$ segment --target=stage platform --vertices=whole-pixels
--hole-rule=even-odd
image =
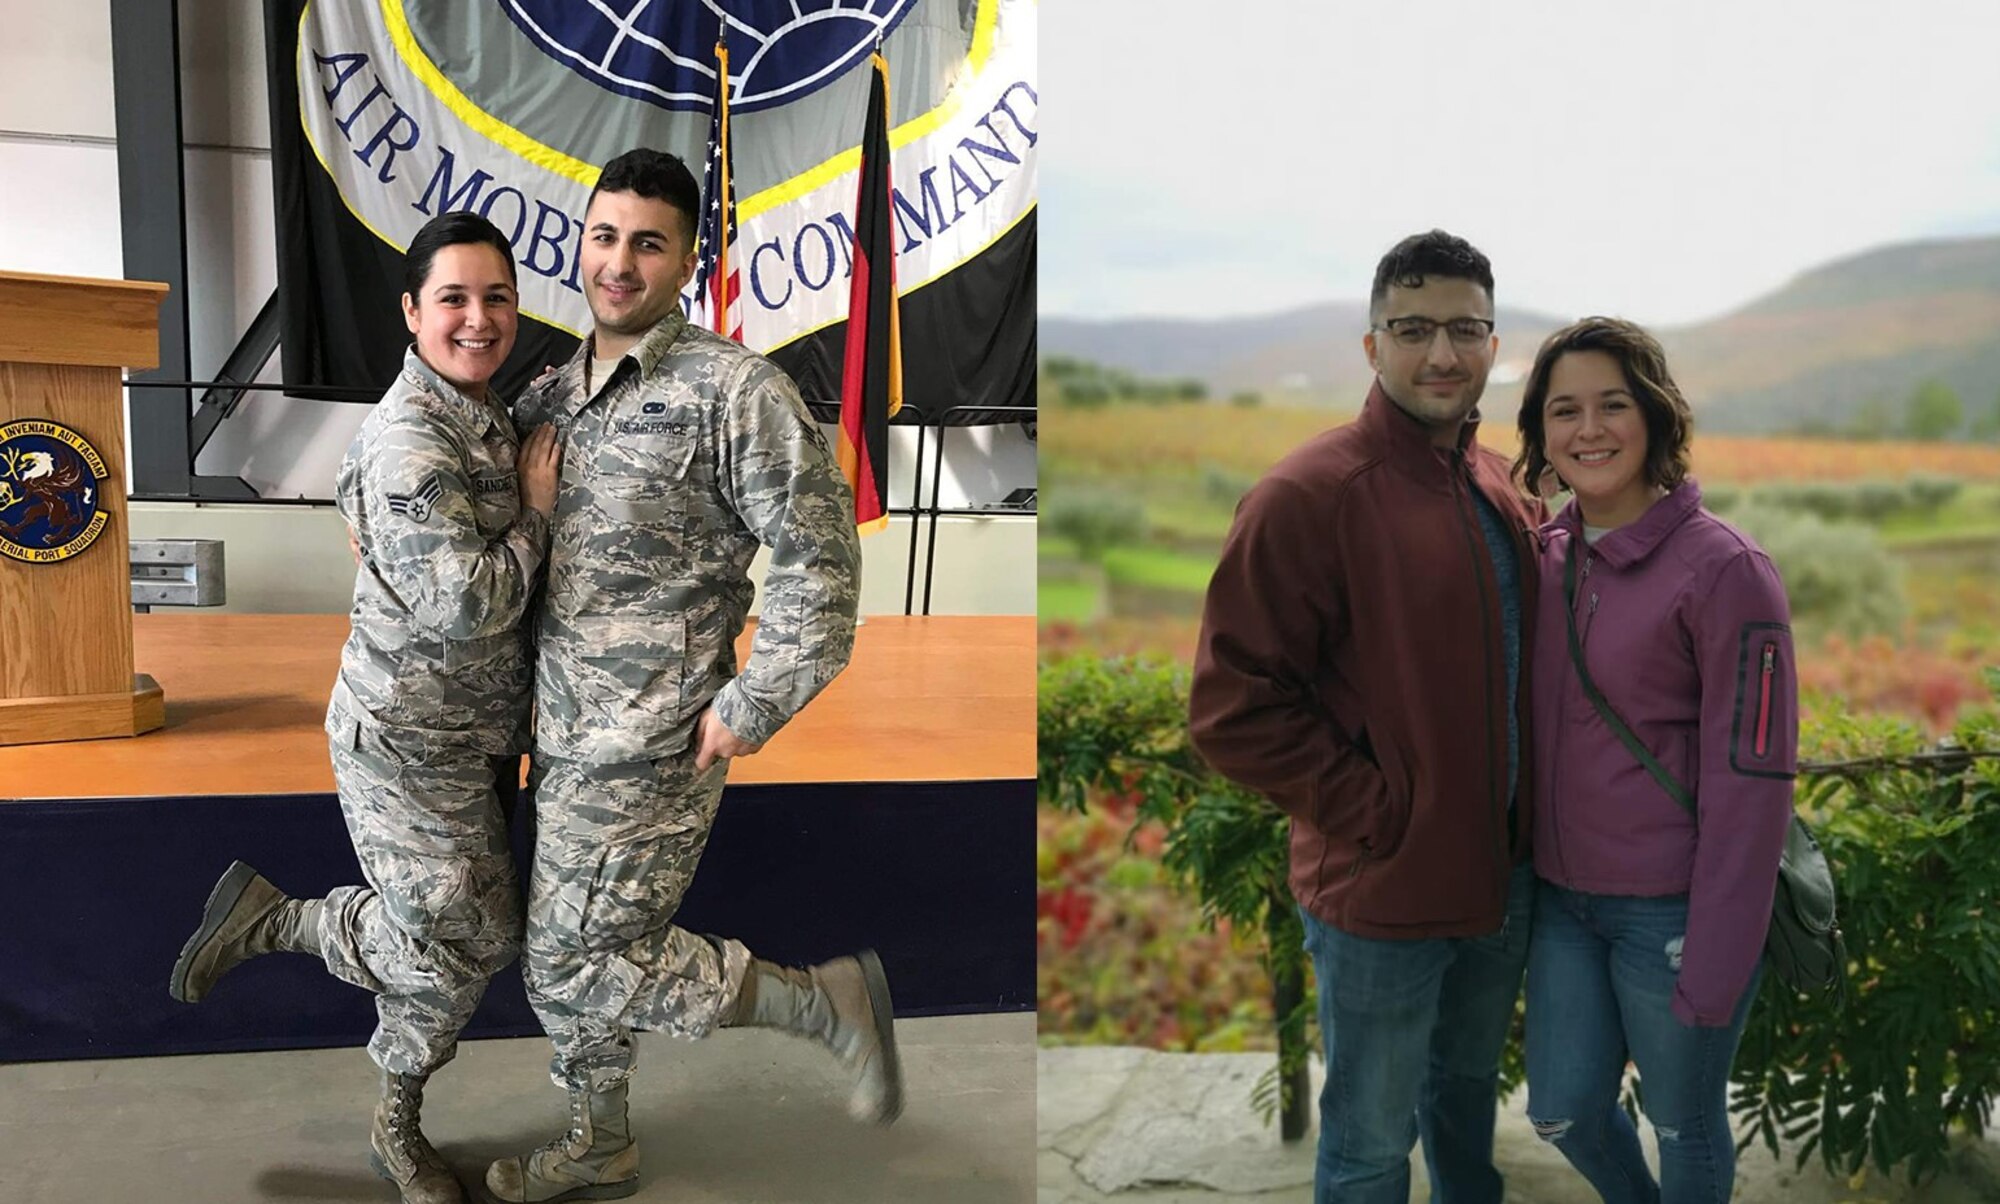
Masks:
[[[331,793],[334,789],[322,723],[349,623],[345,615],[218,615],[155,613],[134,616],[134,666],[159,681],[166,699],[166,728],[135,738],[0,748],[0,800]],[[761,752],[731,767],[730,785],[1020,780],[1035,775],[1035,634],[1033,617],[896,616],[867,619],[859,629],[851,665]],[[754,626],[739,643],[739,660],[747,658]]]
[[[372,1001],[302,956],[267,957],[234,971],[201,1006],[175,1005],[164,990],[169,969],[217,875],[240,856],[290,892],[308,896],[360,878],[336,802],[321,723],[347,629],[346,617],[160,613],[134,616],[135,664],[165,691],[167,726],[135,738],[0,748],[0,954],[0,1061],[361,1044],[373,1022]],[[745,940],[759,955],[801,963],[865,945],[879,949],[891,975],[899,1016],[1033,1009],[1034,626],[1032,617],[890,616],[865,621],[849,668],[759,754],[736,761],[708,850],[676,923]],[[468,1035],[515,1036],[537,1032],[514,968],[496,978]],[[512,823],[517,860],[527,862],[533,801],[524,797]]]

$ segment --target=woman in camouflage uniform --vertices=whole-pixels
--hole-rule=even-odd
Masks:
[[[413,1204],[455,1204],[466,1197],[417,1124],[422,1088],[430,1073],[449,1060],[490,976],[517,957],[522,931],[519,895],[500,795],[525,752],[532,672],[523,620],[544,557],[559,453],[552,428],[544,426],[520,441],[503,402],[487,386],[513,346],[518,319],[515,269],[507,240],[490,222],[469,213],[449,213],[427,222],[408,249],[403,310],[414,340],[398,379],[361,428],[341,465],[336,492],[360,559],[350,630],[326,722],[341,807],[368,885],[338,888],[322,899],[290,899],[241,861],[223,875],[175,968],[171,993],[185,1002],[199,1001],[230,966],[273,950],[319,955],[335,976],[376,993],[379,1021],[368,1050],[383,1072],[383,1089],[371,1129],[372,1164]]]

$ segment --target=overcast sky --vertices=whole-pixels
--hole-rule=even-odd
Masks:
[[[2000,7],[1989,0],[1674,1],[1653,3],[1337,0],[1058,0],[1042,6],[1041,312],[1056,316],[1235,316],[1365,295],[1378,257],[1402,235],[1437,225],[1470,239],[1494,260],[1499,301],[1564,317],[1603,311],[1663,326],[1730,311],[1828,259],[1894,241],[2000,232],[2000,94],[1994,50]]]

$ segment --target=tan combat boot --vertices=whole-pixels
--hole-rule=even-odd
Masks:
[[[484,1180],[491,1198],[506,1204],[559,1204],[564,1201],[616,1199],[630,1196],[638,1190],[638,1150],[630,1135],[627,1083],[620,1083],[596,1094],[570,1088],[572,1129],[527,1155],[507,1158],[491,1163]]]
[[[186,1004],[200,1001],[227,970],[250,957],[279,951],[321,954],[318,930],[321,901],[292,899],[281,892],[246,863],[235,861],[212,890],[201,923],[180,952],[170,982],[170,995]]]
[[[865,950],[855,956],[837,959],[801,971],[760,960],[754,960],[731,1024],[774,1028],[813,1038],[828,1047],[858,1077],[847,1110],[857,1119],[887,1125],[899,1116],[903,1106],[903,1086],[893,1027],[893,1008],[886,976],[875,953]]]
[[[370,1131],[371,1163],[378,1174],[398,1187],[403,1204],[465,1204],[466,1198],[460,1183],[420,1130],[419,1117],[425,1078],[384,1072],[382,1097],[377,1104]]]

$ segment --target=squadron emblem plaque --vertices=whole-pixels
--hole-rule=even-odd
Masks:
[[[30,418],[0,425],[0,556],[34,565],[65,561],[85,551],[105,529],[110,517],[103,507],[100,483],[109,475],[106,463],[95,448],[77,432],[50,420]]]

